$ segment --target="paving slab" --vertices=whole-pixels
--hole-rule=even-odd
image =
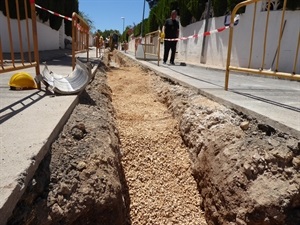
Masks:
[[[14,91],[9,89],[8,83],[11,76],[18,71],[0,74],[0,178],[0,225],[4,225],[11,214],[13,209],[24,192],[29,182],[32,178],[36,170],[46,154],[51,144],[59,134],[74,108],[78,102],[77,95],[55,95],[45,89],[43,85],[41,89]],[[72,60],[70,51],[56,50],[58,51],[50,51],[40,52],[40,56],[41,62],[46,62],[50,70],[58,74],[67,75],[72,72]],[[92,73],[94,73],[99,63],[99,59],[96,56],[95,48],[91,48],[89,54],[90,60],[94,65]],[[86,53],[82,53],[76,56],[82,61],[86,62]],[[35,76],[35,68],[30,68],[23,71]],[[39,70],[43,70],[42,63]]]

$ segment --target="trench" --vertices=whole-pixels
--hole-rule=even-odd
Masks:
[[[32,179],[7,224],[42,224],[46,225],[63,224],[69,225],[100,224],[201,224],[262,224],[267,225],[280,224],[295,225],[300,223],[299,189],[300,181],[298,173],[300,166],[300,139],[277,130],[255,118],[227,108],[200,95],[195,90],[191,90],[164,79],[121,54],[110,54],[99,67],[95,78],[79,97],[79,102]]]
[[[52,145],[16,207],[7,224],[11,225],[24,224],[73,224],[201,224],[206,225],[203,212],[200,208],[201,199],[197,190],[197,185],[191,173],[191,167],[187,150],[179,134],[178,123],[173,117],[165,105],[158,100],[155,92],[151,89],[153,74],[149,71],[132,63],[122,65],[122,58],[110,58],[111,66],[101,65],[95,79],[79,97],[79,103],[75,108],[60,134]],[[115,62],[116,67],[111,65]]]
[[[130,203],[130,217],[132,224],[195,224],[206,225],[204,214],[200,207],[201,199],[197,189],[197,185],[192,175],[191,163],[189,157],[189,153],[180,135],[178,122],[173,116],[164,103],[159,100],[158,93],[154,90],[161,81],[154,73],[129,61],[123,62],[122,56],[117,55],[110,60],[118,67],[107,73],[109,86],[112,88],[112,100],[116,113],[116,121],[120,136],[122,156],[122,163],[129,189]]]

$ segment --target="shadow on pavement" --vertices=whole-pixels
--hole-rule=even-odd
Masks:
[[[47,94],[45,91],[39,90],[11,104],[7,106],[2,109],[0,109],[0,114],[4,114],[0,116],[0,124],[1,124],[11,118],[24,110],[37,102],[44,98]]]

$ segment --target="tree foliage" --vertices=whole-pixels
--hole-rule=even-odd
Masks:
[[[300,9],[300,1],[298,0],[288,0],[286,4],[287,4],[286,7],[291,10],[293,10]],[[284,1],[284,0],[280,0],[281,4],[282,6]]]
[[[214,16],[219,17],[219,16],[223,16],[226,13],[227,9],[227,1],[221,0],[213,0],[212,3],[214,14]]]
[[[192,14],[190,10],[188,8],[188,4],[185,3],[187,3],[186,0],[179,0],[180,17],[180,22],[183,27],[184,27],[190,24],[192,19]],[[190,2],[189,0],[188,3]]]
[[[156,18],[157,17],[156,14],[157,16],[157,11],[158,7],[156,6],[154,7],[153,7],[149,14],[148,23],[148,28],[150,32],[157,30],[160,27],[160,23],[159,25]]]
[[[110,37],[110,35],[114,34],[114,33],[118,35],[119,36],[121,35],[119,31],[118,30],[114,30],[110,29],[111,30],[106,30],[102,31],[98,29],[94,34],[94,35],[98,35],[99,37],[101,36],[105,39]]]
[[[244,1],[245,0],[227,0],[227,7],[228,11],[232,11],[237,4]],[[239,13],[244,13],[245,11],[245,7],[243,7],[239,9],[238,12]]]
[[[55,12],[68,17],[72,17],[72,12],[78,12],[79,5],[78,4],[78,0],[35,0],[36,4],[44,8]],[[42,9],[36,8],[36,12],[39,19],[43,22],[49,21],[50,27],[53,29],[58,30],[61,26],[63,18],[54,15]],[[9,12],[10,18],[17,18],[17,8],[16,1],[9,0]],[[25,19],[25,7],[24,0],[17,0],[19,8],[20,20]],[[65,22],[66,31],[66,35],[71,35],[71,24],[70,20]],[[5,0],[0,0],[0,11],[7,15],[5,4]],[[29,17],[31,17],[30,12],[30,5],[28,0],[27,3],[27,9]]]
[[[159,0],[145,0],[148,2],[149,6],[150,10],[151,9],[155,6],[156,6]]]
[[[1,10],[6,17],[9,13],[10,18],[15,19],[17,18],[17,8],[16,1],[7,1],[9,2],[8,7],[9,5],[9,12],[6,11],[5,0],[0,0],[0,12]],[[20,19],[25,19],[25,6],[24,1],[22,1],[18,0],[19,11]],[[30,12],[30,5],[31,4],[27,3],[27,12],[29,12],[28,16],[31,17]]]
[[[187,8],[190,13],[195,20],[196,18],[196,21],[199,21],[203,12],[204,12],[205,8],[205,4],[206,0],[189,0],[187,3]],[[223,1],[225,0],[220,0]]]
[[[79,5],[78,0],[70,0],[72,1],[67,0],[68,4],[65,4],[65,15],[69,17],[72,17],[73,12],[74,12],[78,13],[79,11]],[[72,34],[72,25],[71,21],[66,20],[64,21],[65,25],[65,33],[66,35],[71,36]]]

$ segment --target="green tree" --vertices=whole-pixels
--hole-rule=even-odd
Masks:
[[[65,14],[67,17],[72,18],[73,11],[74,12],[79,13],[79,4],[78,0],[70,0],[72,1],[67,0],[65,6]],[[65,33],[67,36],[71,36],[72,34],[72,22],[68,20],[64,20],[65,26]]]
[[[119,37],[121,35],[119,31],[118,30],[114,30],[110,29],[111,30],[105,30],[102,32],[102,36],[104,39],[109,38],[111,34],[116,33]]]
[[[244,1],[245,0],[227,0],[227,6],[229,11],[232,11],[237,4]],[[245,11],[245,7],[243,7],[239,9],[237,13],[244,13]]]
[[[63,15],[65,14],[64,10],[65,0],[54,0],[50,1],[49,9],[54,11],[55,12],[60,14]],[[61,26],[63,18],[60,17],[52,14],[51,13],[49,18],[50,26],[52,29],[59,30],[59,29]]]
[[[16,19],[17,17],[17,6],[15,1],[8,1],[9,11],[10,18]],[[19,10],[20,20],[25,19],[25,6],[24,1],[22,1],[18,0]],[[5,3],[5,0],[0,0],[0,12],[1,10],[6,17],[7,15]],[[27,10],[29,13],[29,17],[30,15],[30,4],[27,3]]]
[[[187,6],[189,4],[190,0],[179,0],[180,19],[180,22],[183,27],[184,27],[190,24],[192,17],[192,15]]]
[[[157,25],[158,23],[161,28],[164,24],[166,19],[170,17],[171,7],[171,3],[170,5],[171,1],[169,0],[160,0],[157,6],[158,6],[157,13]]]
[[[300,9],[300,1],[298,0],[288,0],[286,4],[287,9],[293,10]],[[285,0],[279,0],[281,1],[281,5],[283,5],[284,1]]]
[[[141,22],[137,24],[134,26],[134,35],[135,37],[140,36],[141,32]]]
[[[225,15],[227,10],[227,1],[221,0],[213,0],[212,4],[213,6],[214,16],[216,16],[216,17]]]
[[[148,23],[148,28],[150,32],[155,31],[157,30],[160,25],[159,24],[157,21],[157,6],[154,6],[151,10],[149,14]]]
[[[189,2],[188,0],[187,7],[192,16],[193,17],[198,21],[200,20],[201,16],[205,9],[205,1],[199,0],[190,0]]]

